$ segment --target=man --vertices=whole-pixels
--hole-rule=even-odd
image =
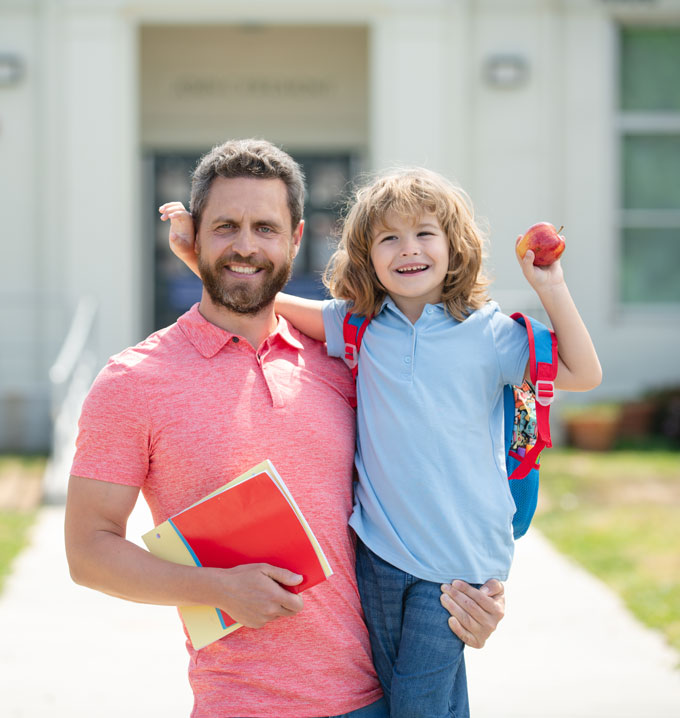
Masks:
[[[266,141],[230,141],[206,154],[193,176],[191,204],[203,290],[201,301],[174,324],[112,358],[96,380],[84,404],[66,508],[66,545],[71,574],[76,582],[128,600],[166,605],[207,605],[219,607],[246,627],[198,652],[186,643],[191,657],[189,675],[195,698],[193,716],[276,716],[293,718],[348,715],[375,718],[388,715],[373,669],[354,576],[354,544],[347,521],[351,511],[352,467],[354,449],[353,380],[342,363],[327,357],[323,345],[299,333],[273,312],[274,297],[286,282],[302,238],[304,185],[300,167],[286,154]],[[267,457],[281,473],[329,559],[335,575],[300,596],[285,590],[301,578],[279,567],[256,563],[227,569],[180,566],[157,559],[125,538],[125,525],[141,488],[157,524]],[[503,614],[502,586],[493,581],[482,592],[465,585],[443,597],[452,629],[470,645],[482,645]]]

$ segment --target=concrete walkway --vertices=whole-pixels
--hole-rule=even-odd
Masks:
[[[22,554],[0,600],[0,717],[5,718],[155,718],[187,718],[193,705],[186,677],[187,656],[183,644],[183,635],[174,609],[131,604],[73,585],[69,579],[63,549],[63,509],[56,507],[42,508],[31,548]],[[473,718],[680,718],[680,656],[666,647],[659,636],[642,628],[603,585],[555,553],[535,530],[517,545],[517,557],[507,589],[508,601],[507,617],[484,650],[467,652]],[[147,509],[141,505],[132,515],[129,536],[135,538],[152,526]]]

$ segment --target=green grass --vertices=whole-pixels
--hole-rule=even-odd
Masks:
[[[6,579],[10,572],[14,560],[27,543],[30,529],[35,519],[36,513],[35,509],[25,510],[15,510],[0,506],[0,592],[3,587]],[[0,455],[0,482],[10,473],[31,479],[42,474],[45,464],[45,458],[41,456]]]
[[[680,452],[652,449],[643,451],[625,450],[599,454],[564,450],[547,450],[542,460],[540,501],[536,524],[560,551],[571,556],[619,593],[628,607],[643,623],[662,632],[673,647],[680,652]]]
[[[14,559],[26,544],[29,530],[33,523],[35,516],[35,511],[28,512],[0,511],[0,591],[2,591],[6,579],[9,574]]]

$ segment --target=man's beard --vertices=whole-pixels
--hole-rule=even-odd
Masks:
[[[273,262],[265,259],[255,260],[235,254],[221,257],[213,266],[198,256],[198,268],[204,287],[215,304],[220,305],[235,313],[246,315],[256,315],[273,301],[277,293],[281,291],[290,277],[294,255],[292,251],[287,260],[276,272]],[[224,278],[224,267],[232,263],[256,267],[267,276],[255,286],[251,279],[238,280],[238,278]]]

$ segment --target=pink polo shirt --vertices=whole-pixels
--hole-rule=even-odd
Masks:
[[[82,408],[73,475],[140,487],[158,524],[265,458],[272,459],[318,539],[335,573],[327,581],[304,592],[304,609],[294,617],[277,619],[259,630],[244,628],[196,652],[187,641],[190,658],[189,675],[195,697],[193,718],[241,716],[294,718],[335,715],[355,710],[378,699],[381,693],[372,664],[370,649],[355,581],[353,538],[347,523],[351,513],[355,418],[348,399],[354,394],[353,380],[342,362],[328,357],[324,345],[296,331],[281,317],[276,330],[256,352],[245,339],[228,333],[203,318],[196,305],[173,325],[154,334],[141,343],[111,358],[96,380]]]

